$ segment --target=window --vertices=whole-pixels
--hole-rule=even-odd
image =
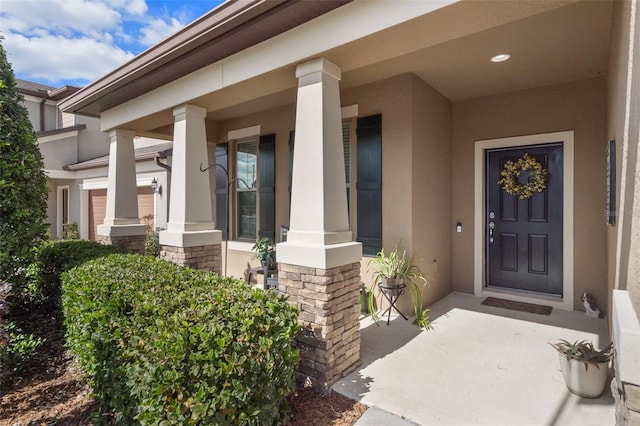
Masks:
[[[216,162],[226,168],[230,162],[234,167],[230,172],[232,199],[235,195],[235,208],[227,210],[236,218],[232,221],[234,227],[230,232],[231,237],[252,241],[262,237],[268,237],[275,241],[275,134],[262,135],[257,139],[242,140],[234,144],[221,144],[216,147]],[[216,219],[219,229],[224,230],[226,226],[226,178],[221,168],[221,172],[216,176]],[[227,151],[231,147],[231,157]]]
[[[57,186],[57,218],[56,222],[57,228],[56,232],[59,238],[63,238],[63,226],[69,223],[69,188],[68,184],[63,186]]]
[[[237,233],[237,238],[255,240],[257,235],[256,218],[257,214],[256,207],[256,196],[258,164],[257,145],[256,140],[241,142],[237,143],[236,166],[236,184],[235,184],[237,195],[237,222],[238,226]]]

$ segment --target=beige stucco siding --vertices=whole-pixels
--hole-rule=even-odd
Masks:
[[[413,108],[413,146],[411,158],[412,164],[413,182],[411,200],[413,245],[412,250],[416,255],[416,263],[432,280],[430,286],[423,291],[425,302],[430,304],[446,295],[452,291],[451,274],[451,242],[453,231],[451,220],[451,154],[452,108],[451,102],[420,79],[414,76],[412,80]]]
[[[413,74],[405,74],[382,81],[344,91],[342,97],[343,105],[357,104],[360,118],[375,114],[382,114],[382,148],[383,170],[382,180],[383,214],[383,247],[389,252],[397,243],[411,255],[415,255],[416,262],[425,273],[433,278],[432,283],[423,293],[425,302],[431,304],[451,291],[451,124],[451,103],[444,97]],[[362,265],[362,278],[368,286],[371,281],[371,269],[365,256]],[[403,310],[411,312],[409,301],[407,297],[401,304]]]
[[[575,168],[574,271],[575,287],[574,308],[579,309],[581,305],[580,296],[585,291],[591,292],[601,306],[605,306],[608,299],[607,293],[606,250],[606,229],[604,213],[605,198],[606,96],[606,83],[603,77],[453,103],[453,203],[452,222],[462,221],[464,228],[462,233],[453,235],[453,290],[473,294],[473,219],[474,213],[473,172],[474,142],[478,140],[570,130],[575,131]]]
[[[616,140],[617,152],[617,186],[618,224],[608,230],[609,289],[619,288],[628,291],[636,313],[640,317],[640,224],[638,220],[640,208],[640,192],[638,178],[640,171],[640,129],[640,111],[638,105],[638,98],[640,91],[640,78],[638,74],[640,69],[640,13],[637,9],[635,16],[631,17],[632,9],[631,3],[625,1],[614,4],[613,27],[610,49],[608,100],[608,138]],[[635,24],[635,35],[633,57],[633,63],[629,63],[629,41],[630,23]],[[627,103],[627,93],[631,94],[630,110],[626,111]],[[630,88],[628,75],[632,75]],[[624,123],[627,116],[628,122]]]
[[[52,170],[62,170],[64,166],[78,162],[78,139],[76,135],[71,135],[73,136],[63,137],[57,139],[39,143],[39,147],[44,159],[45,165],[45,169]]]
[[[383,247],[390,251],[396,244],[401,242],[401,247],[410,251],[412,246],[413,236],[411,230],[411,196],[412,180],[411,161],[412,139],[412,110],[411,94],[413,75],[406,74],[397,77],[347,90],[342,93],[342,105],[357,104],[359,118],[378,114],[382,114],[382,209]],[[362,262],[366,265],[367,261]]]

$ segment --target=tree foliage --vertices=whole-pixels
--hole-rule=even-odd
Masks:
[[[18,270],[28,262],[31,248],[44,238],[46,231],[45,220],[47,216],[47,186],[43,159],[26,109],[23,103],[24,99],[17,89],[13,72],[0,39],[0,279],[12,279]]]

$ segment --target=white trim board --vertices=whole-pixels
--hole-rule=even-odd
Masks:
[[[474,165],[474,295],[481,297],[491,296],[511,300],[532,303],[544,303],[553,307],[568,310],[573,310],[574,300],[574,131],[568,131],[512,137],[475,141]],[[563,170],[564,174],[563,203],[563,298],[553,296],[532,294],[513,291],[488,289],[484,287],[484,221],[485,199],[485,150],[496,148],[512,147],[544,144],[563,141]]]

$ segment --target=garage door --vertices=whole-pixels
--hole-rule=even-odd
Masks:
[[[153,229],[154,225],[154,203],[153,190],[149,187],[138,187],[138,208],[139,216],[141,219],[141,223],[145,224],[149,226]]]
[[[97,232],[97,226],[104,222],[106,207],[106,189],[94,190],[89,191],[89,239],[96,240]],[[138,211],[141,219],[141,223],[154,227],[154,222],[153,218],[154,208],[153,190],[149,187],[138,187]]]
[[[89,191],[89,240],[96,240],[97,230],[97,226],[103,223],[106,209],[106,189],[99,190],[93,190]]]

